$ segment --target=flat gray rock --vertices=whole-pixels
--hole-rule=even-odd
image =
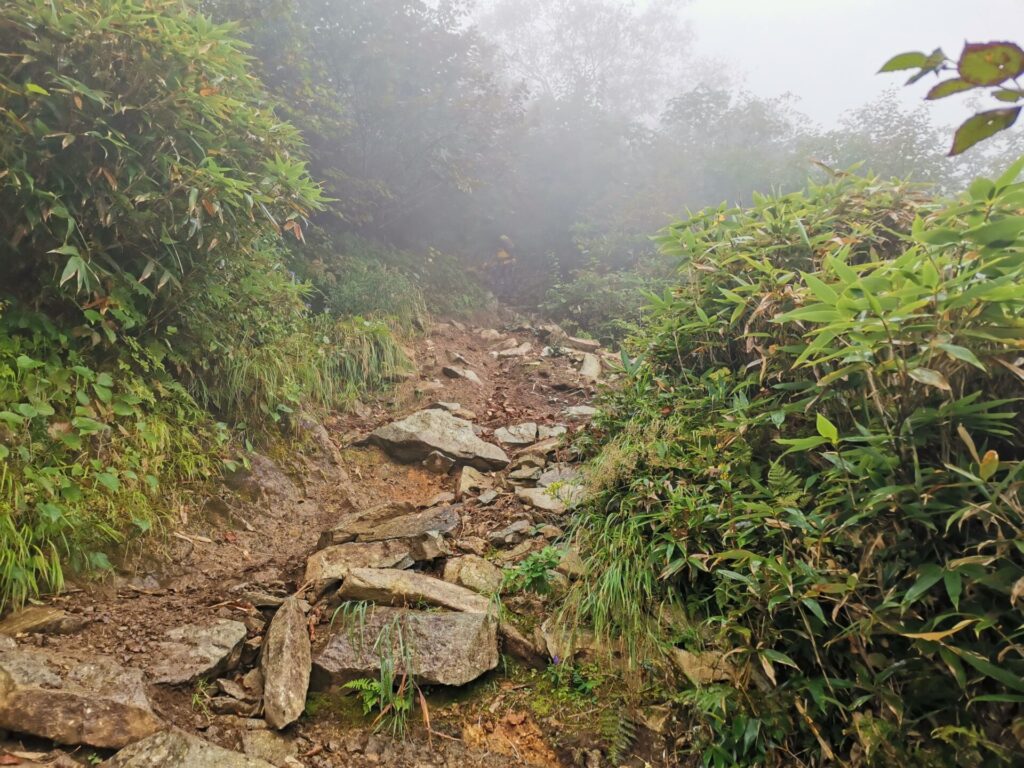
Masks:
[[[288,765],[289,758],[294,760],[298,751],[295,739],[273,731],[265,730],[246,730],[241,733],[243,751],[247,756],[261,759],[281,768]],[[296,765],[293,761],[290,765]]]
[[[521,487],[516,489],[516,496],[523,502],[536,509],[557,514],[564,514],[567,510],[567,505],[545,488],[525,488]]]
[[[460,464],[468,464],[484,471],[503,468],[509,464],[509,458],[502,449],[479,438],[475,433],[471,422],[456,417],[444,410],[424,410],[375,430],[367,439],[367,443],[379,446],[395,459],[405,462],[421,462],[434,451],[444,454]]]
[[[497,429],[494,434],[496,439],[503,443],[511,445],[528,445],[537,441],[538,437],[538,425],[533,422],[528,422]]]
[[[11,642],[0,645],[0,728],[44,738],[63,744],[117,749],[148,736],[164,726],[152,710],[146,694],[141,671],[122,667],[112,659],[101,655],[61,654],[45,649],[22,648]]]
[[[105,768],[274,768],[272,763],[225,749],[175,729],[157,733],[127,747],[102,764]]]
[[[280,730],[295,721],[303,714],[309,682],[311,665],[311,651],[310,638],[305,615],[296,597],[289,597],[275,614],[263,642],[260,665],[263,681],[264,716],[268,724]]]
[[[346,623],[336,622],[326,646],[314,659],[312,684],[316,690],[322,690],[363,677],[378,677],[381,665],[381,654],[394,658],[397,675],[406,672],[406,657],[412,672],[419,683],[464,686],[498,665],[497,621],[493,615],[484,613],[424,612],[374,606],[362,622],[353,616]],[[397,643],[400,636],[405,654]]]
[[[567,431],[566,427],[562,425],[551,425],[553,426],[540,425],[538,428],[538,440],[546,440],[564,435]]]
[[[496,354],[497,358],[504,359],[520,357],[524,357],[530,353],[532,349],[532,344],[529,342],[525,342],[520,345],[500,350]]]
[[[416,572],[391,569],[355,569],[348,574],[337,594],[342,600],[367,600],[382,604],[403,605],[423,603],[461,612],[476,612],[485,613],[491,610],[490,600],[465,587]]]
[[[537,485],[543,488],[546,488],[557,483],[576,483],[579,479],[579,470],[570,466],[562,465],[558,465],[543,472],[537,479]]]
[[[591,418],[597,414],[597,409],[590,406],[579,405],[566,408],[564,412],[569,419],[582,420]]]
[[[526,520],[518,520],[503,528],[493,532],[488,535],[488,539],[491,544],[495,546],[513,546],[523,541],[532,529],[532,523]]]
[[[242,645],[248,633],[243,623],[225,619],[218,619],[205,623],[187,624],[170,629],[165,634],[165,641],[158,644],[155,659],[148,669],[150,679],[153,683],[172,685],[192,683],[199,679],[216,677],[237,663]]]
[[[336,581],[342,579],[352,568],[406,568],[415,563],[408,543],[400,541],[383,541],[379,542],[352,542],[329,547],[320,550],[308,558],[305,575],[305,581],[315,584],[327,581]]]

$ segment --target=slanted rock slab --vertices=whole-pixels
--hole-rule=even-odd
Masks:
[[[491,479],[482,474],[472,467],[462,467],[456,487],[456,498],[460,500],[469,495],[474,491],[491,489],[492,485]]]
[[[576,350],[589,353],[596,353],[600,348],[600,342],[590,339],[585,339],[577,337],[565,337],[564,345]]]
[[[355,528],[358,540],[364,542],[417,538],[429,532],[444,534],[448,533],[458,526],[461,521],[457,506],[442,506],[406,515],[372,525],[361,525]]]
[[[152,710],[146,695],[141,671],[123,667],[108,656],[58,653],[44,649],[18,647],[12,642],[0,646],[0,728],[41,737],[63,744],[118,749],[148,736],[165,726]]]
[[[408,543],[401,541],[381,541],[377,542],[353,542],[325,548],[308,557],[304,581],[315,584],[327,581],[336,581],[342,579],[352,568],[406,568],[412,565],[414,561]]]
[[[367,443],[379,446],[395,459],[409,463],[422,461],[432,452],[436,451],[446,455],[461,464],[467,464],[484,471],[504,468],[509,462],[509,458],[502,449],[479,438],[474,431],[471,422],[456,417],[444,410],[426,410],[417,412],[406,418],[378,428],[366,439]]]
[[[192,683],[199,679],[216,677],[236,664],[247,633],[244,623],[225,619],[219,619],[205,623],[187,624],[170,629],[165,634],[166,641],[159,643],[155,661],[149,667],[149,677],[153,683],[172,685]]]
[[[263,692],[265,719],[274,728],[281,729],[297,720],[303,712],[309,683],[311,664],[311,646],[305,615],[296,598],[292,597],[283,603],[274,616],[263,642],[260,666],[264,682]]]
[[[374,505],[348,514],[342,515],[332,527],[322,533],[318,542],[318,548],[322,548],[345,543],[355,540],[359,531],[371,528],[375,525],[399,517],[415,513],[418,508],[410,502],[398,501]]]
[[[50,606],[31,606],[15,612],[0,621],[0,635],[13,636],[26,633],[65,634],[74,632],[83,627],[88,621],[84,617],[70,614],[61,609]]]
[[[314,658],[312,683],[315,690],[323,690],[362,677],[378,677],[381,664],[381,653],[391,654],[398,674],[405,672],[405,654],[409,656],[413,672],[420,683],[456,686],[464,685],[495,668],[498,664],[497,621],[493,615],[486,613],[427,612],[380,607],[374,607],[360,623],[354,616],[347,625],[337,621],[325,648]],[[401,635],[405,653],[397,646]]]
[[[485,613],[490,610],[490,600],[464,587],[416,572],[391,569],[355,569],[348,574],[337,594],[341,598],[347,600],[368,600],[383,604],[400,605],[424,603],[462,612],[476,612]]]
[[[579,405],[567,408],[564,412],[568,418],[576,420],[585,420],[591,418],[597,414],[597,409],[591,406]]]
[[[227,750],[179,730],[175,729],[160,732],[132,744],[101,765],[105,768],[274,768],[273,764],[264,760]]]

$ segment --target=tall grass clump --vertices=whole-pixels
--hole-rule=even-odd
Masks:
[[[1014,764],[1024,748],[1024,450],[1021,445],[1024,380],[1024,195],[1019,162],[997,181],[979,179],[960,201],[932,203],[909,185],[845,176],[802,193],[756,199],[751,209],[711,209],[667,229],[658,240],[665,255],[682,259],[676,288],[653,300],[642,329],[629,340],[624,385],[608,396],[592,476],[592,494],[576,526],[589,561],[589,575],[568,594],[564,619],[591,627],[624,652],[649,659],[679,650],[726,653],[728,679],[680,691],[676,700],[697,722],[686,749],[708,766],[856,765],[977,766]]]

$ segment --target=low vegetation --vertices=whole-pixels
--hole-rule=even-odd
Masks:
[[[682,260],[676,287],[651,303],[643,328],[628,340],[624,386],[608,394],[592,473],[593,495],[577,523],[591,572],[569,595],[563,618],[591,627],[629,659],[656,658],[673,647],[726,654],[732,680],[679,691],[675,699],[700,725],[693,745],[706,765],[812,765],[824,759],[868,765],[986,765],[1012,762],[1024,732],[1024,663],[1019,608],[1024,575],[1024,467],[1020,447],[1024,285],[1022,247],[1024,186],[1016,183],[1020,162],[997,181],[978,179],[965,197],[950,204],[931,202],[912,186],[844,176],[800,194],[757,198],[750,209],[713,208],[666,230],[658,240],[665,255]]]

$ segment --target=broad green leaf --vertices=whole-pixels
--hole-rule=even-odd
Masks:
[[[959,610],[959,602],[962,591],[962,575],[960,571],[956,570],[946,571],[943,577],[944,584],[946,588],[947,594],[955,609]]]
[[[1004,244],[1008,245],[1013,244],[1024,230],[1024,216],[1010,216],[966,231],[965,236],[973,242],[982,245]]]
[[[950,644],[949,649],[970,665],[980,672],[1010,688],[1020,691],[1024,691],[1024,679],[1014,674],[1008,669],[991,663],[988,659]]]
[[[950,357],[970,364],[983,371],[988,372],[985,367],[972,351],[962,346],[946,343],[941,343],[936,346],[947,353]]]
[[[1024,156],[1021,156],[1008,167],[1006,171],[1002,174],[996,182],[997,189],[1001,190],[1016,182],[1022,171],[1024,171]]]
[[[825,304],[833,304],[838,301],[839,296],[837,292],[813,274],[805,273],[801,273],[805,282],[817,299]]]
[[[892,72],[920,68],[925,66],[928,58],[924,52],[905,52],[892,57],[880,68],[879,73]]]
[[[112,492],[117,492],[120,488],[120,482],[116,476],[107,472],[101,472],[96,475],[96,481]]]
[[[1013,107],[986,111],[973,116],[964,122],[956,132],[949,156],[959,155],[976,144],[1012,126],[1018,118],[1022,107]]]
[[[33,370],[44,366],[44,363],[33,359],[25,355],[20,355],[16,360],[16,364],[19,370]]]
[[[816,416],[816,427],[819,434],[834,444],[839,442],[839,435],[837,427],[826,417],[819,412]]]
[[[958,72],[965,81],[980,86],[992,86],[1017,77],[1024,73],[1024,51],[1017,44],[1006,42],[994,42],[992,43],[970,44],[965,45],[958,66]]]
[[[72,419],[72,425],[83,434],[93,434],[107,429],[106,425],[91,418],[78,416]]]
[[[18,412],[26,419],[33,419],[39,415],[37,410],[33,405],[26,403],[18,403],[15,407]]]
[[[973,200],[980,202],[989,200],[995,191],[996,187],[995,183],[988,179],[984,178],[976,178],[970,185],[968,189],[970,195]]]
[[[912,605],[915,602],[944,577],[945,572],[943,568],[933,563],[926,563],[920,567],[917,581],[905,592],[902,603],[906,606]]]
[[[993,450],[987,451],[979,465],[979,477],[984,481],[988,481],[995,473],[998,469],[1000,464],[999,454]]]
[[[926,100],[937,100],[968,90],[974,89],[978,86],[965,80],[958,78],[941,82],[932,88],[926,96]]]

